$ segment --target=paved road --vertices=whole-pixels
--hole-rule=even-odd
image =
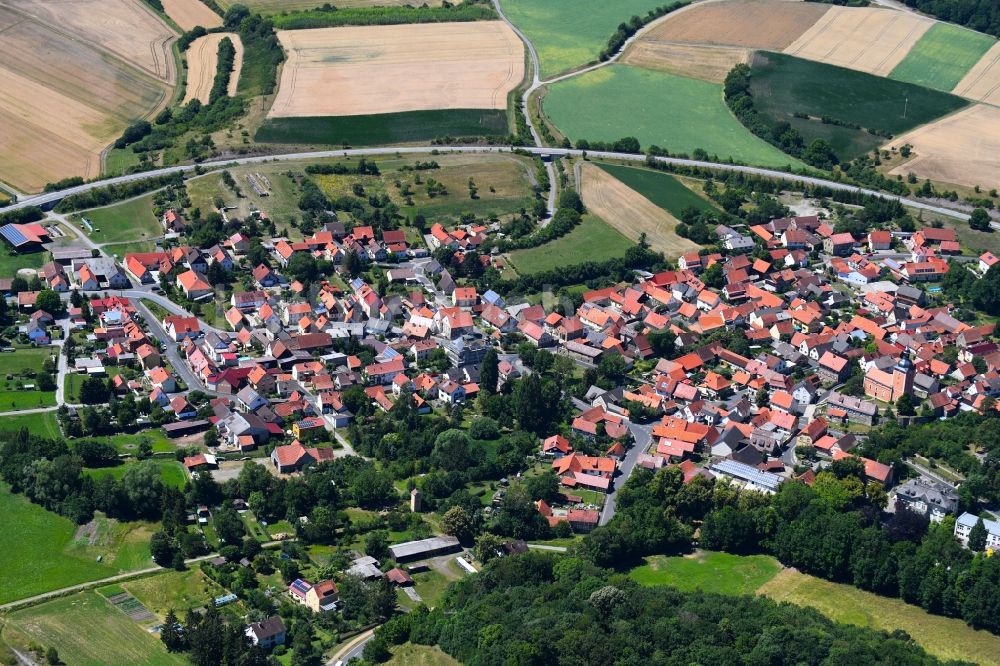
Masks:
[[[833,190],[856,192],[898,201],[907,206],[968,222],[969,215],[960,211],[822,178],[797,175],[773,169],[670,157],[654,157],[656,162],[678,166],[713,169],[779,179],[796,184],[827,187]],[[370,156],[404,154],[426,154],[435,150],[441,153],[503,153],[515,150],[509,147],[485,146],[406,146],[305,152],[249,157],[203,163],[201,167],[210,168],[278,161],[317,159],[335,157]],[[54,203],[69,195],[112,184],[139,180],[169,173],[193,171],[195,165],[180,165],[141,173],[107,179],[55,192],[45,193],[24,200],[0,210],[4,212],[34,205],[45,205]],[[647,155],[606,151],[584,151],[573,149],[541,147],[535,146],[516,149],[536,155],[569,156],[579,157],[583,156],[639,162],[646,161]],[[1000,224],[993,223],[999,229]]]
[[[370,629],[360,634],[356,637],[342,649],[327,661],[327,666],[333,666],[339,662],[346,664],[352,659],[361,659],[364,649],[367,644],[374,636],[374,629]]]
[[[919,473],[943,484],[952,490],[956,490],[957,486],[952,482],[948,480],[924,466],[911,460],[904,459],[904,464],[915,470]]]
[[[151,336],[160,340],[164,349],[164,353],[174,370],[187,386],[189,390],[199,390],[211,396],[219,396],[224,395],[208,388],[193,371],[185,359],[178,350],[177,344],[167,334],[156,317],[141,300],[132,296],[131,301],[137,311],[144,317]],[[223,397],[232,397],[227,395]]]
[[[630,423],[629,428],[635,443],[627,452],[624,459],[619,466],[620,475],[615,478],[613,490],[609,493],[605,500],[604,506],[600,514],[599,525],[605,525],[613,518],[616,512],[616,500],[618,492],[628,479],[634,469],[641,454],[647,451],[652,439],[652,432],[653,424],[644,424]]]

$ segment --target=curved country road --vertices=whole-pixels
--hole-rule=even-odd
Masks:
[[[426,154],[436,150],[439,154],[457,153],[508,153],[516,150],[536,155],[590,157],[638,162],[645,162],[649,156],[642,154],[543,147],[455,146],[443,148],[439,146],[405,146],[313,151],[250,157],[204,162],[200,166],[206,169],[271,162],[342,157],[406,154]],[[803,176],[772,169],[707,161],[658,156],[652,158],[659,163],[742,173],[783,180],[787,182],[827,187],[839,191],[852,191],[898,201],[907,206],[967,221],[970,215],[959,211],[844,183],[810,176]],[[140,173],[110,178],[24,199],[0,210],[4,212],[30,206],[42,206],[54,203],[67,196],[114,184],[136,181],[167,174],[194,171],[196,165],[178,165]],[[1000,224],[994,223],[994,228],[1000,228]]]

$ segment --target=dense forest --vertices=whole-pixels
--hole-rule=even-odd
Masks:
[[[906,5],[919,11],[969,28],[995,36],[1000,38],[1000,5],[994,0],[903,0]]]
[[[386,655],[387,646],[408,641],[423,644],[437,644],[456,659],[472,666],[510,664],[677,664],[938,664],[903,632],[885,633],[832,622],[813,610],[753,597],[729,597],[700,593],[682,593],[668,587],[642,587],[622,575],[596,567],[584,560],[534,553],[492,561],[483,572],[453,585],[440,605],[430,613],[423,608],[392,620],[379,630],[364,655],[375,662]]]
[[[676,467],[658,471],[636,470],[618,496],[619,511],[610,523],[595,530],[584,539],[577,554],[600,566],[623,567],[649,554],[677,554],[690,550],[695,526],[700,524],[699,546],[739,554],[766,553],[803,572],[916,604],[932,613],[961,618],[972,626],[1000,634],[1000,560],[964,549],[953,536],[954,518],[931,526],[925,518],[902,508],[887,514],[888,496],[880,484],[867,482],[861,460],[850,458],[835,462],[817,475],[812,485],[792,481],[783,484],[775,496],[740,490],[724,481],[697,477],[686,484]],[[912,440],[939,442],[951,440],[991,447],[997,423],[994,418],[966,417],[950,433],[941,429],[952,421],[911,428],[912,433],[877,433],[869,454],[897,462]],[[984,469],[975,484],[988,493],[993,475]],[[965,496],[964,501],[974,504],[977,498]]]

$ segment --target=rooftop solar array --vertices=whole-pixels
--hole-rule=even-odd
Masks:
[[[20,229],[19,225],[13,224],[7,224],[0,227],[0,235],[14,247],[19,247],[29,242],[29,240]]]

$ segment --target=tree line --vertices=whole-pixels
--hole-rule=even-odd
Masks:
[[[661,5],[650,10],[643,16],[633,15],[628,22],[621,23],[614,34],[609,39],[599,56],[600,61],[605,62],[619,52],[624,45],[626,41],[646,25],[655,20],[689,4],[688,2],[675,2],[668,5]]]
[[[498,17],[489,2],[481,0],[467,0],[453,5],[447,2],[438,7],[423,6],[415,7],[406,5],[394,7],[338,8],[328,3],[316,9],[282,14],[274,17],[276,28],[284,30],[334,27],[356,25],[384,25],[447,22],[462,22],[486,20],[493,20]]]
[[[438,646],[460,662],[472,666],[503,664],[762,664],[871,664],[876,663],[939,664],[902,631],[886,632],[832,622],[813,609],[778,603],[764,597],[733,597],[697,592],[682,592],[667,586],[643,587],[624,576],[577,558],[533,552],[489,562],[482,572],[453,584],[440,604],[432,612],[422,606],[410,613],[395,617],[378,630],[365,650],[365,661],[377,663],[389,659],[389,647],[407,642]]]

